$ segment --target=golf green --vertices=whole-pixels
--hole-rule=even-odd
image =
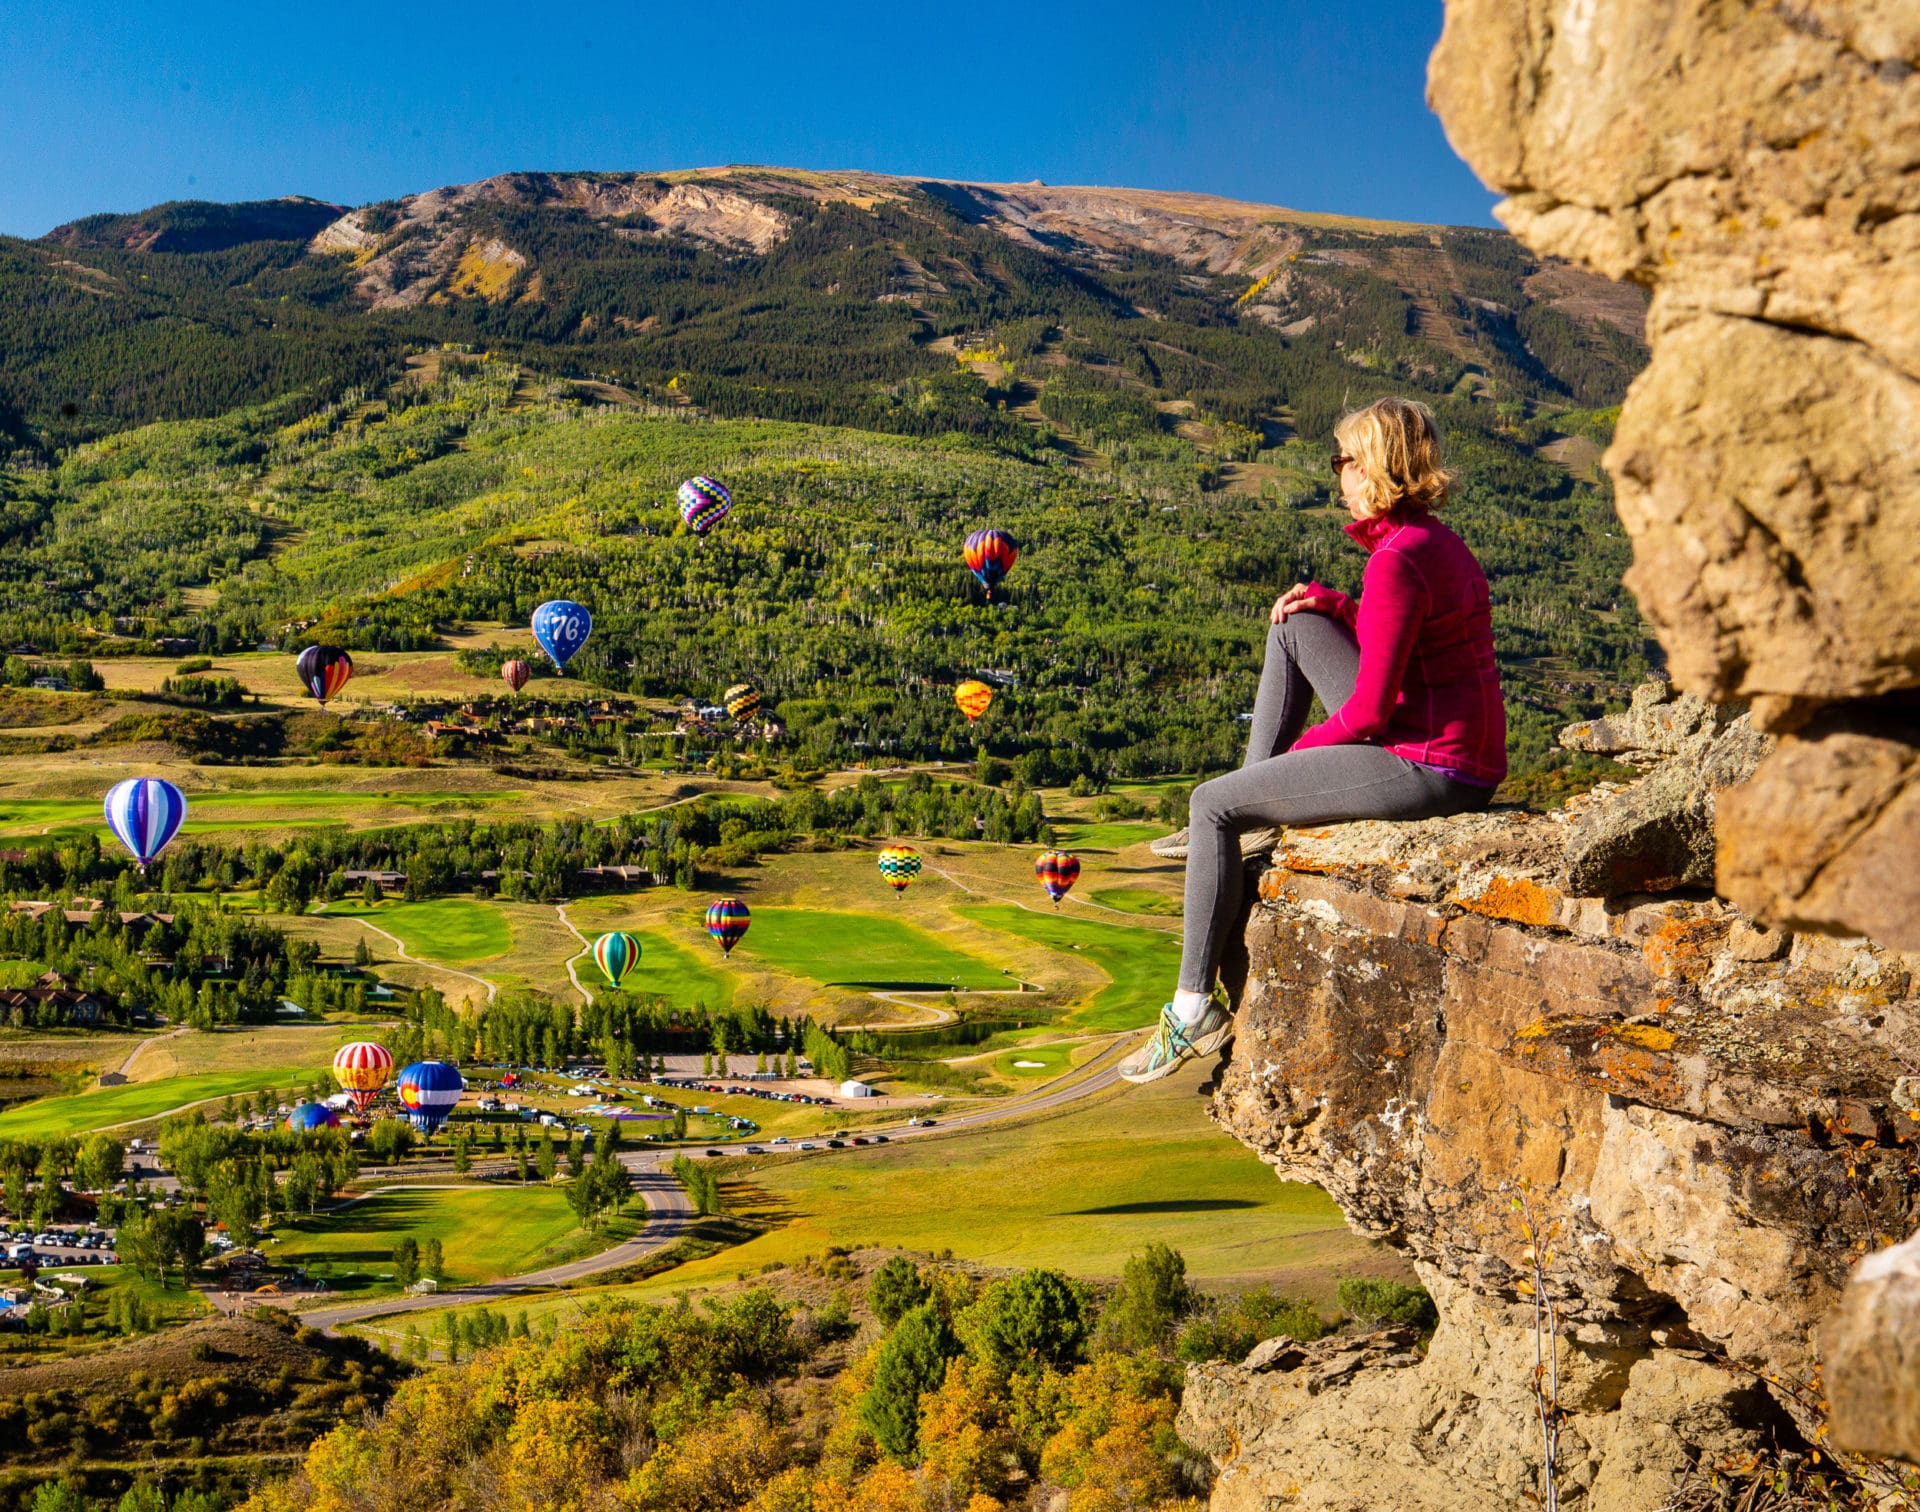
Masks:
[[[484,1281],[552,1264],[557,1246],[580,1232],[561,1185],[384,1190],[318,1215],[287,1220],[276,1227],[275,1258],[328,1266],[334,1289],[360,1290],[391,1276],[393,1247],[404,1237],[441,1239],[449,1284]],[[582,1246],[566,1244],[569,1254]]]
[[[318,1067],[303,1072],[270,1069],[213,1073],[132,1084],[30,1101],[0,1114],[0,1137],[34,1137],[85,1132],[154,1117],[195,1102],[290,1085],[293,1081],[310,1079]]]
[[[1172,993],[1179,968],[1180,938],[1173,933],[1115,924],[1097,923],[1005,905],[962,905],[953,911],[971,920],[1064,951],[1075,951],[1107,974],[1112,982],[1071,1018],[1073,1024],[1096,1029],[1127,1029],[1148,1026]]]
[[[353,901],[336,902],[325,909],[328,916],[362,918],[399,938],[411,954],[430,962],[459,966],[485,961],[506,954],[512,947],[512,934],[505,916],[490,904],[470,899],[442,898],[429,901],[368,905]]]
[[[875,914],[788,908],[762,908],[755,911],[749,936],[735,949],[735,957],[828,985],[889,990],[998,989],[1008,987],[1007,974],[983,960],[955,950],[907,922]]]
[[[638,966],[623,980],[624,991],[640,995],[655,994],[665,997],[677,1008],[701,1004],[711,1011],[732,1006],[735,985],[722,968],[717,945],[711,963],[658,931],[631,930],[642,943],[642,955]],[[589,955],[577,968],[591,987],[599,987],[605,980]]]

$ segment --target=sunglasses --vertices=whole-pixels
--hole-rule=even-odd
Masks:
[[[1355,461],[1351,455],[1339,452],[1331,454],[1330,463],[1333,472],[1337,479],[1342,473],[1345,467]]]

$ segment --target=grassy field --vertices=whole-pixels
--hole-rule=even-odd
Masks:
[[[774,1225],[744,1244],[633,1284],[507,1300],[494,1306],[536,1317],[603,1297],[665,1302],[682,1292],[722,1288],[770,1267],[818,1256],[829,1246],[903,1248],[999,1267],[1053,1266],[1086,1277],[1113,1278],[1130,1255],[1158,1240],[1183,1252],[1191,1279],[1228,1288],[1268,1281],[1331,1309],[1336,1280],[1350,1274],[1387,1274],[1411,1280],[1403,1261],[1349,1231],[1329,1198],[1315,1188],[1277,1181],[1263,1162],[1209,1123],[1197,1090],[1203,1070],[1190,1068],[1151,1086],[1102,1097],[1055,1119],[986,1131],[813,1156],[731,1160],[725,1190],[735,1212]],[[410,1315],[424,1333],[431,1320]]]
[[[172,1077],[166,1079],[91,1090],[66,1096],[42,1098],[0,1113],[0,1138],[29,1137],[86,1132],[157,1117],[187,1104],[289,1085],[287,1074],[258,1069]],[[312,1067],[298,1078],[303,1082],[321,1067]]]
[[[367,1037],[368,1025],[273,1025],[191,1032],[159,1038],[140,1054],[129,1075],[134,1084],[215,1073],[256,1072],[285,1084],[288,1079],[307,1080],[326,1071],[339,1044]]]
[[[626,979],[627,991],[662,994],[678,1004],[704,1003],[710,1010],[733,1006],[735,984],[721,963],[715,946],[711,963],[658,930],[635,930],[642,943],[642,957],[638,969]],[[582,964],[582,976],[604,981],[590,961]]]
[[[44,1273],[49,1277],[60,1274],[84,1275],[92,1284],[84,1304],[89,1317],[97,1318],[104,1314],[115,1293],[132,1295],[142,1303],[150,1319],[161,1325],[189,1321],[212,1311],[202,1292],[174,1283],[165,1287],[127,1266],[71,1267],[52,1266]],[[61,1336],[51,1344],[38,1341],[21,1330],[0,1331],[0,1361],[8,1365],[25,1365],[50,1358],[56,1348],[63,1354],[73,1351],[73,1342]],[[81,1347],[88,1353],[114,1348],[117,1339],[100,1338]],[[0,1285],[19,1285],[18,1271],[0,1270]]]
[[[447,1285],[485,1281],[565,1262],[605,1247],[633,1230],[631,1218],[616,1232],[592,1237],[579,1229],[560,1186],[514,1185],[380,1191],[324,1214],[290,1220],[276,1227],[270,1253],[279,1261],[298,1261],[326,1276],[330,1291],[356,1296],[392,1291],[391,1256],[401,1238],[439,1238],[444,1250]]]
[[[1178,898],[1140,887],[1097,888],[1088,894],[1088,900],[1103,907],[1124,913],[1177,919],[1183,915],[1182,901]]]
[[[504,913],[492,904],[472,899],[439,898],[420,902],[366,904],[349,900],[329,904],[327,912],[336,916],[365,919],[399,938],[411,954],[449,965],[467,966],[501,957],[513,949],[513,937]]]
[[[1082,852],[1117,852],[1149,841],[1166,832],[1167,827],[1155,822],[1094,822],[1067,818],[1054,821],[1056,843],[1062,848]]]
[[[1070,1017],[1073,1024],[1090,1029],[1116,1030],[1148,1026],[1172,992],[1179,967],[1180,941],[1177,935],[994,904],[962,906],[954,911],[989,928],[1003,930],[1061,951],[1073,951],[1094,962],[1112,981]]]
[[[733,955],[827,985],[889,990],[998,989],[1008,986],[1006,974],[981,959],[952,948],[910,924],[881,915],[811,909],[766,909],[755,912],[750,933]]]

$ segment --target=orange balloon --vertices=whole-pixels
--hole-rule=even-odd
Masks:
[[[970,722],[975,721],[985,713],[994,699],[994,690],[982,681],[969,679],[959,684],[955,691],[955,702]]]

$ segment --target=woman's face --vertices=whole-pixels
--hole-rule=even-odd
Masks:
[[[1366,473],[1357,460],[1347,460],[1342,468],[1339,477],[1342,499],[1354,519],[1358,520],[1364,517]]]

